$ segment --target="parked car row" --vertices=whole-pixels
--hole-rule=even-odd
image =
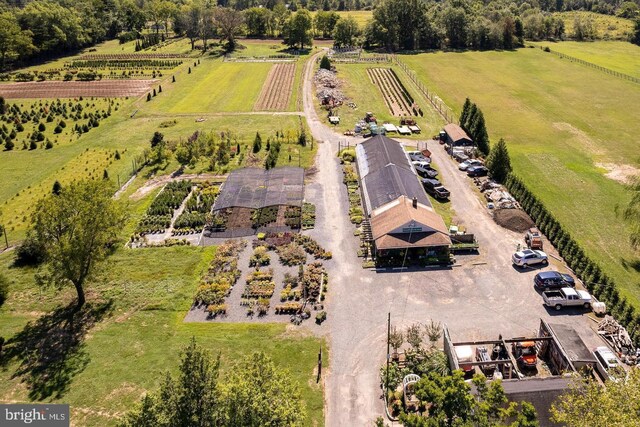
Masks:
[[[469,159],[461,162],[458,166],[459,170],[466,172],[469,177],[479,177],[488,175],[488,169],[484,165],[483,161],[476,159]]]
[[[437,178],[439,172],[431,166],[431,159],[427,157],[420,151],[409,151],[407,154],[411,160],[413,167],[420,179],[420,181],[427,193],[438,200],[449,200],[450,193]]]

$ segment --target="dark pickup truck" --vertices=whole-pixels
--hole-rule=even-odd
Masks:
[[[450,193],[438,180],[434,179],[423,178],[421,181],[427,193],[431,195],[436,199],[445,200],[449,199]]]

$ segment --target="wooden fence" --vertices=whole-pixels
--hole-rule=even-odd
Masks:
[[[439,96],[434,92],[429,90],[418,78],[415,72],[408,67],[405,63],[398,59],[397,55],[392,55],[395,62],[404,72],[413,83],[415,86],[429,101],[438,113],[444,118],[447,123],[451,123],[456,121],[456,117],[451,108],[445,104]]]
[[[596,64],[577,58],[552,50],[547,47],[539,46],[540,49],[546,52],[551,53],[561,58],[570,60],[570,61],[579,63],[579,64],[587,66],[606,73],[635,83],[640,84],[640,78],[639,78],[615,71],[605,67],[600,66]]]

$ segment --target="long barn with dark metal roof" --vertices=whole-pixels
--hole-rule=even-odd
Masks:
[[[381,256],[411,250],[413,256],[427,258],[448,259],[451,241],[444,221],[435,211],[421,184],[408,156],[400,143],[379,134],[356,146],[356,157],[367,219],[370,223],[372,238],[377,254]]]

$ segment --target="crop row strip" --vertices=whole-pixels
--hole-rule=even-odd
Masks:
[[[275,89],[274,98],[269,106],[271,108],[279,110],[283,110],[286,106],[290,93],[291,85],[291,81],[289,80],[292,76],[291,70],[292,71],[296,70],[295,69],[293,64],[287,65],[282,64],[279,69],[280,78],[277,83]]]
[[[384,68],[382,71],[384,77],[388,84],[392,89],[394,95],[402,110],[402,114],[411,115],[411,102],[408,101],[408,95],[405,90],[401,87],[395,73],[392,72],[392,70]]]
[[[436,95],[434,91],[429,91],[427,87],[417,78],[416,73],[407,66],[404,62],[400,61],[396,55],[393,55],[394,60],[406,74],[416,87],[432,105],[440,115],[444,118],[447,123],[451,123],[456,121],[456,117],[451,108],[444,103],[440,97]]]
[[[255,108],[257,110],[282,110],[287,106],[291,90],[292,80],[295,75],[295,64],[275,64],[272,68],[264,85]]]
[[[269,95],[267,99],[266,105],[266,109],[279,109],[279,97],[281,88],[286,77],[285,74],[286,70],[285,66],[281,64],[278,64],[273,67],[276,69],[275,79],[271,82],[270,87]]]
[[[377,74],[373,68],[369,68],[367,71],[371,80],[372,84],[374,84],[381,91],[385,103],[391,112],[392,115],[395,115],[394,107],[392,103],[390,97],[386,96],[385,91],[381,88],[382,85],[379,80]]]
[[[379,76],[379,78],[383,85],[384,90],[383,91],[384,94],[392,99],[393,103],[398,106],[398,112],[397,110],[398,115],[403,115],[405,112],[404,106],[396,92],[392,86],[390,81],[388,81],[386,74],[384,69],[376,69]]]

